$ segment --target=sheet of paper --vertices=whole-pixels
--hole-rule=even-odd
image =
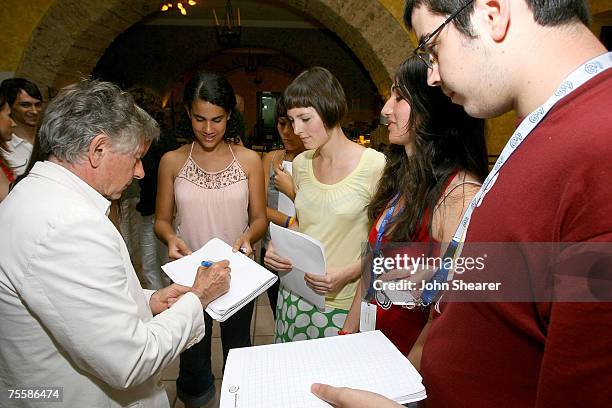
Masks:
[[[279,192],[278,205],[278,210],[283,213],[293,217],[296,213],[294,203],[290,198],[283,193]],[[292,161],[283,161],[282,166],[284,170],[291,175],[292,173]]]
[[[251,347],[230,350],[227,360],[221,390],[220,408],[248,408],[297,407],[305,408],[330,407],[310,393],[310,386],[314,383],[325,383],[335,386],[362,389],[381,394],[402,404],[423,399],[426,395],[421,376],[400,351],[379,331],[280,344]]]
[[[250,258],[239,252],[234,253],[231,246],[217,238],[213,238],[201,248],[190,255],[164,265],[161,269],[176,283],[187,286],[192,286],[200,263],[205,260],[215,262],[226,259],[230,261],[231,275],[230,288],[229,292],[210,303],[206,310],[215,320],[224,321],[230,316],[276,281],[276,276]]]
[[[320,275],[325,275],[326,267],[323,244],[313,238],[301,233],[270,223],[270,229],[271,239],[275,251],[281,256],[291,260],[293,268],[290,272],[280,272],[279,276],[284,287],[305,299],[319,309],[324,309],[325,305],[325,297],[314,292],[311,288],[307,286],[304,280],[304,275],[306,272]]]

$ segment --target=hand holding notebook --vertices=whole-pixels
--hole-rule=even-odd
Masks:
[[[198,267],[202,265],[202,261],[217,262],[225,259],[229,260],[231,271],[230,291],[210,303],[205,311],[214,319],[221,322],[227,319],[263,292],[277,280],[276,276],[258,264],[250,258],[239,252],[233,252],[231,246],[217,238],[213,238],[201,248],[190,255],[164,265],[161,269],[176,283],[192,287]]]
[[[288,272],[279,272],[279,276],[284,287],[305,299],[312,304],[320,309],[325,309],[325,296],[316,293],[308,286],[304,280],[304,274],[308,273],[321,275],[325,275],[326,271],[326,265],[323,245],[315,239],[305,234],[295,231],[270,223],[270,228],[271,240],[274,246],[274,250],[283,257],[291,260],[293,269]]]

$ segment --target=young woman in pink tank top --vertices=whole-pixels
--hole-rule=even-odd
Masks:
[[[249,255],[253,252],[252,245],[262,237],[267,227],[263,172],[260,158],[257,153],[239,145],[239,122],[234,91],[228,81],[221,75],[202,71],[195,74],[184,90],[184,102],[193,128],[194,142],[162,156],[159,170],[155,230],[158,237],[168,245],[169,257],[175,259],[197,250],[213,238],[220,238],[237,250],[241,249]],[[206,404],[215,394],[214,378],[211,371],[211,347],[212,319],[205,313],[206,334],[203,340],[181,354],[179,376],[177,380],[177,394],[186,406],[200,406]],[[253,307],[252,302],[220,325],[224,362],[230,348],[250,346],[250,326]]]

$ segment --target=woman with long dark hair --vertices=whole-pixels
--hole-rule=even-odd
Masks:
[[[433,257],[443,253],[445,243],[450,242],[461,216],[487,174],[487,154],[484,133],[484,121],[469,117],[461,106],[453,104],[438,88],[429,87],[426,82],[427,68],[414,56],[401,63],[396,73],[390,96],[381,112],[388,122],[390,145],[388,149],[386,166],[380,183],[368,207],[368,216],[373,225],[368,239],[375,256],[394,257],[398,254],[422,255]],[[373,302],[377,305],[376,328],[381,330],[418,367],[421,347],[426,333],[417,341],[429,319],[429,311],[417,309],[410,310],[394,305],[386,295],[378,291]],[[358,331],[362,291],[358,290],[343,330],[349,332]]]
[[[191,122],[194,138],[193,142],[164,155],[160,163],[156,209],[155,231],[159,238],[167,244],[170,258],[179,258],[198,249],[215,237],[251,255],[252,245],[262,237],[266,229],[267,224],[263,174],[261,162],[258,154],[238,144],[240,133],[240,123],[233,89],[225,77],[219,74],[202,71],[196,73],[187,85],[184,94],[184,103]],[[212,319],[205,313],[205,335],[202,341],[181,354],[179,375],[177,379],[177,394],[187,406],[202,406],[216,394],[211,368],[211,349]],[[250,326],[253,306],[253,301],[220,325],[224,362],[230,348],[250,346]],[[173,224],[175,209],[176,218]]]

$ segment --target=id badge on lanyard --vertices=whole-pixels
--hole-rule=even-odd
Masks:
[[[375,304],[366,301],[362,301],[360,307],[360,320],[359,331],[362,332],[371,331],[375,330],[376,325],[377,307]]]
[[[397,204],[399,200],[399,194],[396,194],[392,201],[390,206],[384,216],[378,231],[376,241],[373,250],[373,258],[383,257],[382,245],[382,241],[386,230],[389,223],[393,221],[399,214],[399,212],[394,218],[393,214],[395,210]],[[372,259],[372,263],[370,266],[370,277],[371,279],[366,296],[366,300],[373,298],[374,292],[373,282],[375,281],[376,275],[373,270],[373,265],[374,261]]]

